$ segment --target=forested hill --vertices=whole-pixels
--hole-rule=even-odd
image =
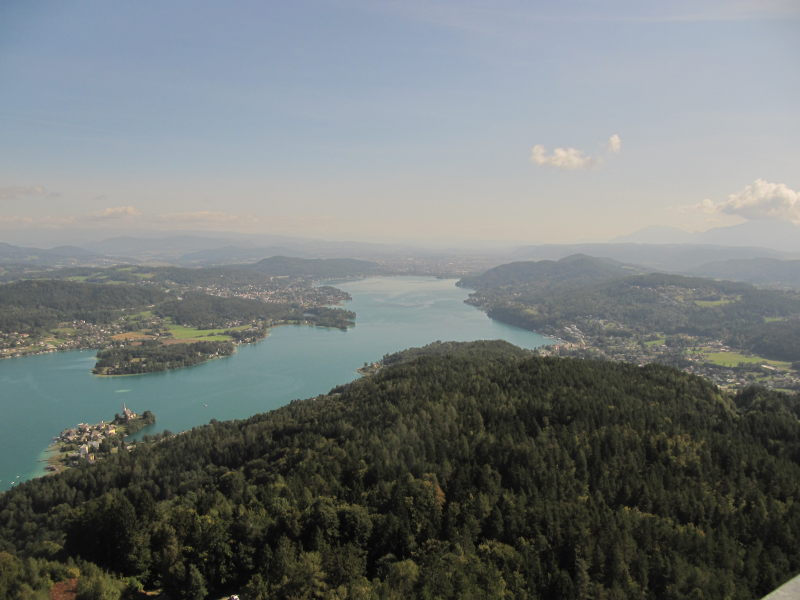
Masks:
[[[274,276],[303,276],[313,278],[340,278],[377,274],[380,268],[378,264],[373,262],[354,259],[308,259],[280,256],[273,257],[264,259],[252,265],[243,265],[262,273]]]
[[[107,258],[81,248],[70,246],[63,246],[46,249],[22,247],[0,242],[0,264],[9,265],[20,265],[61,266],[84,262],[106,263],[110,262]]]
[[[648,362],[652,357],[641,352],[649,335],[682,336],[698,349],[706,344],[729,345],[738,350],[758,355],[763,361],[774,360],[800,364],[800,294],[796,291],[757,288],[748,283],[662,273],[618,275],[627,267],[591,257],[571,257],[558,262],[510,263],[490,270],[478,277],[462,279],[461,284],[476,289],[467,301],[484,309],[492,318],[590,347],[615,357],[636,362]],[[670,357],[661,356],[656,359],[677,364]]]
[[[0,285],[0,332],[17,330],[32,331],[56,326],[60,321],[83,320],[94,322],[108,321],[116,315],[120,309],[141,307],[153,304],[166,298],[166,294],[160,290],[138,286],[120,285],[107,285],[51,280],[28,280]]]
[[[46,280],[27,280],[0,285],[0,307],[17,307],[44,308],[67,313],[105,309],[111,310],[146,304],[152,304],[165,298],[164,292],[157,289],[123,285],[110,286],[66,281]]]
[[[320,326],[337,327],[343,329],[353,326],[356,316],[354,312],[338,308],[320,307],[303,308],[299,306],[282,303],[268,303],[253,299],[234,297],[223,297],[194,292],[185,294],[181,299],[164,301],[153,310],[157,314],[179,324],[203,328],[223,327],[232,322],[263,321],[268,323],[283,322],[309,322]]]
[[[30,482],[0,496],[0,548],[21,556],[82,557],[166,591],[174,600],[237,593],[245,600],[272,598],[586,598],[609,599],[758,598],[800,570],[800,399],[751,389],[734,397],[724,396],[706,381],[665,367],[530,357],[502,342],[454,345],[448,352],[409,354],[372,376],[333,390],[330,394],[237,422],[214,423],[88,467]]]
[[[480,275],[465,277],[458,282],[459,286],[475,289],[492,288],[510,286],[535,287],[539,289],[562,287],[573,287],[621,278],[642,272],[642,269],[624,264],[608,259],[593,257],[581,254],[576,254],[557,261],[550,260],[513,262],[492,268]]]
[[[518,288],[513,297],[505,290],[484,292],[499,304],[510,298],[525,308],[535,307],[534,311],[522,311],[539,326],[555,323],[571,322],[590,316],[597,320],[610,320],[639,331],[655,331],[693,333],[723,336],[743,327],[764,323],[765,318],[786,318],[800,314],[800,296],[772,290],[760,290],[748,284],[666,274],[648,274],[586,286],[572,291],[551,290],[529,292]]]

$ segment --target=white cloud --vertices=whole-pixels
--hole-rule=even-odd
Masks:
[[[575,148],[564,148],[558,147],[553,150],[552,154],[548,154],[544,146],[540,145],[534,145],[531,151],[531,159],[533,163],[542,166],[550,166],[561,169],[572,170],[586,169],[590,168],[596,164],[596,160],[590,156],[586,155],[583,151]]]
[[[621,151],[622,141],[620,135],[616,134],[611,135],[609,139],[607,144],[607,148],[610,153],[617,154]]]
[[[800,192],[793,190],[783,183],[773,183],[762,179],[758,179],[738,192],[729,195],[727,200],[718,202],[707,199],[694,207],[707,214],[719,213],[741,217],[748,220],[769,219],[780,219],[800,223]]]
[[[4,186],[0,187],[0,201],[9,201],[23,198],[38,197],[55,197],[59,195],[48,190],[44,186],[38,185],[32,186]]]
[[[128,205],[128,206],[109,207],[92,216],[97,219],[116,219],[139,216],[142,214],[140,210],[133,206]]]
[[[530,158],[533,163],[539,166],[547,166],[567,170],[574,170],[589,169],[601,163],[602,159],[588,155],[582,150],[570,147],[557,147],[549,154],[543,145],[538,144],[532,147]],[[617,154],[621,151],[622,141],[620,136],[615,133],[609,137],[606,146],[607,153]]]

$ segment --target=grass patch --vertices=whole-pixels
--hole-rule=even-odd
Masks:
[[[739,301],[741,298],[741,296],[737,296],[735,297],[730,297],[722,298],[715,300],[694,300],[694,302],[697,306],[704,307],[715,307],[730,304]]]
[[[236,330],[242,330],[247,329],[249,325],[217,329],[200,329],[174,324],[167,324],[167,329],[172,335],[174,339],[180,340],[201,339],[209,341],[228,341],[232,340],[231,336],[223,334],[225,331]]]
[[[74,328],[70,327],[61,327],[57,328],[51,329],[51,333],[58,336],[69,336],[73,335],[78,331]]]
[[[789,319],[786,317],[764,317],[764,322],[768,323],[770,322],[785,321]]]
[[[663,345],[667,342],[665,337],[661,337],[653,340],[649,340],[644,342],[646,347],[652,347],[658,345]]]
[[[704,359],[713,364],[726,367],[735,367],[740,364],[757,365],[765,364],[771,366],[784,370],[788,370],[792,367],[790,362],[771,360],[760,356],[748,355],[737,352],[703,352]]]
[[[116,334],[111,336],[111,339],[116,341],[131,340],[144,340],[153,338],[152,334],[147,333],[143,331],[135,331],[131,332],[127,332]]]
[[[154,315],[152,310],[145,310],[140,312],[129,315],[132,318],[136,318],[149,319],[153,317]]]
[[[73,275],[75,276],[70,276],[65,278],[66,280],[71,281],[79,282],[83,282],[87,281],[88,278],[89,280],[89,276],[83,275]]]

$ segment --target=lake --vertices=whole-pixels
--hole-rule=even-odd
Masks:
[[[357,313],[356,326],[346,331],[306,326],[284,326],[273,328],[268,337],[257,344],[239,346],[235,355],[176,371],[119,377],[97,377],[90,373],[95,361],[95,351],[74,351],[0,360],[0,490],[44,472],[40,456],[55,435],[80,422],[95,423],[113,418],[124,402],[134,411],[152,410],[158,422],[138,435],[168,430],[177,432],[216,420],[242,418],[282,406],[294,399],[315,396],[358,377],[355,369],[388,353],[437,341],[468,341],[484,339],[503,339],[524,348],[535,348],[551,341],[543,336],[489,319],[483,312],[463,302],[469,292],[455,286],[455,280],[443,280],[427,277],[377,277],[335,284],[354,297],[346,306]]]

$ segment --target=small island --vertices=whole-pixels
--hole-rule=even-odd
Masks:
[[[111,422],[102,421],[97,424],[79,423],[74,427],[63,430],[53,441],[46,451],[47,471],[53,473],[86,463],[93,463],[109,455],[118,453],[121,448],[130,449],[132,445],[126,445],[123,439],[156,422],[155,415],[150,411],[145,411],[140,415],[132,411],[123,403],[121,414],[116,414]]]

